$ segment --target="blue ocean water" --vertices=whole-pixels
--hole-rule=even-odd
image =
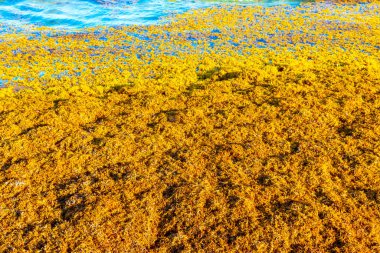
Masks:
[[[163,21],[167,16],[197,8],[209,7],[214,5],[229,4],[251,4],[269,6],[283,4],[297,5],[303,1],[295,0],[255,0],[251,1],[245,0],[238,1],[208,0],[0,0],[0,32],[6,30],[7,25],[14,27],[26,25],[45,26],[57,28],[72,29],[99,26],[111,26],[136,24],[141,25],[156,24]]]

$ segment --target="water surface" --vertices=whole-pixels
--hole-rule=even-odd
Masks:
[[[140,25],[156,24],[162,21],[166,16],[187,11],[196,8],[210,7],[214,5],[229,4],[250,4],[268,6],[283,4],[297,5],[303,1],[295,0],[237,1],[177,0],[75,0],[0,0],[0,23],[4,26],[34,25],[68,29],[73,29],[103,25],[107,26],[139,24]]]

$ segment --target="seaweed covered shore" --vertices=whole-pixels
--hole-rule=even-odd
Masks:
[[[30,33],[3,35],[0,39],[0,79],[4,86],[0,91],[0,252],[373,252],[380,252],[380,4],[373,2],[358,4],[309,3],[296,8],[280,6],[267,8],[253,7],[214,8],[196,11],[178,16],[163,26],[98,28],[73,34],[63,34],[50,29]]]

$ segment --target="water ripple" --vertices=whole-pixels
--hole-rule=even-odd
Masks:
[[[4,27],[5,25],[12,26],[29,25],[44,26],[68,29],[73,29],[97,26],[141,24],[145,25],[159,23],[162,18],[172,14],[185,12],[191,9],[206,7],[223,3],[248,4],[270,5],[283,4],[298,5],[301,1],[296,0],[290,1],[285,0],[255,1],[221,1],[194,0],[190,1],[182,0],[155,0],[151,1],[147,0],[0,0],[0,22]]]

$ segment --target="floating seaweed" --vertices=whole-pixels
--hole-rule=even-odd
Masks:
[[[0,90],[0,250],[7,252],[17,251],[76,252],[180,252],[184,251],[265,252],[380,252],[379,206],[380,202],[379,146],[380,142],[380,53],[379,48],[380,16],[378,3],[347,4],[322,2],[305,4],[295,8],[280,6],[267,8],[251,7],[212,8],[179,15],[165,25],[144,27],[138,26],[90,29],[74,34],[63,34],[59,31],[42,29],[34,36],[23,34],[2,36],[0,44],[0,78],[5,87]]]

